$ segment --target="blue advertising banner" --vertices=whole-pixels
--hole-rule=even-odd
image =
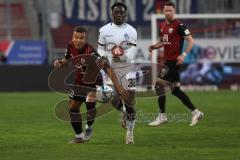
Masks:
[[[62,0],[63,14],[63,15],[65,22],[70,24],[77,25],[81,24],[88,25],[102,25],[111,21],[111,13],[110,6],[116,2],[116,0]],[[122,2],[126,4],[128,8],[128,17],[127,21],[132,25],[146,25],[150,24],[151,16],[151,14],[155,12],[155,4],[156,0],[123,0]]]
[[[100,26],[112,21],[111,18],[111,11],[110,7],[116,2],[123,2],[128,8],[128,15],[127,22],[133,26],[137,26],[150,25],[151,18],[151,14],[158,13],[157,11],[162,10],[163,5],[166,0],[62,0],[62,6],[64,21],[69,24],[76,25],[91,25]],[[182,1],[172,0],[176,5],[177,12],[183,14],[183,13],[188,14],[197,12],[197,2],[194,0],[186,0]]]
[[[45,64],[47,59],[47,50],[46,43],[43,41],[9,41],[7,44],[5,40],[2,44],[0,41],[0,45],[4,46],[4,50],[2,50],[3,54],[6,58],[6,60],[5,64],[26,65],[30,64],[37,65]]]

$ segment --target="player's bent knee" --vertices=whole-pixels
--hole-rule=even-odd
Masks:
[[[96,102],[96,97],[87,97],[86,102],[92,102],[92,103]]]
[[[175,87],[180,87],[180,82],[176,82],[172,85]]]
[[[92,92],[88,93],[86,100],[86,102],[96,102],[96,92]]]
[[[165,93],[164,86],[162,84],[158,83],[156,83],[154,87],[156,92],[158,96],[166,94]]]
[[[75,110],[79,110],[81,103],[81,102],[73,100],[70,100],[69,103],[69,108]]]

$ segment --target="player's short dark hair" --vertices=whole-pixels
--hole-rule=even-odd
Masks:
[[[86,34],[87,31],[84,27],[80,26],[76,26],[74,29],[74,31],[80,33],[84,33],[85,32]]]
[[[164,3],[164,6],[173,6],[171,7],[176,8],[175,4],[173,2],[169,1],[168,1]]]
[[[124,8],[127,12],[127,7],[124,3],[118,2],[114,3],[111,7],[112,12],[113,11],[115,7],[119,6],[124,7]]]

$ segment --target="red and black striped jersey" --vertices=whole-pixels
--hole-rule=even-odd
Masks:
[[[73,42],[70,42],[65,53],[65,57],[67,60],[71,59],[74,66],[75,72],[75,85],[85,85],[87,84],[83,82],[83,77],[86,71],[88,64],[86,64],[87,61],[83,58],[81,58],[81,57],[94,55],[98,55],[95,49],[90,44],[86,43],[81,49],[77,49],[74,45]],[[99,73],[99,74],[97,77],[96,84],[98,85],[102,85],[103,83],[103,79],[101,75],[101,73]],[[82,55],[84,56],[79,56]]]

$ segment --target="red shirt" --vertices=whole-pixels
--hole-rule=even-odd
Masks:
[[[166,60],[172,61],[176,61],[177,57],[182,53],[183,44],[184,40],[184,36],[186,36],[190,35],[190,33],[189,31],[179,20],[175,19],[168,23],[166,22],[168,21],[163,21],[160,25],[159,27],[160,31],[160,39],[163,44],[164,50],[164,56]]]
[[[71,59],[72,57],[72,61],[74,65],[75,72],[75,85],[87,85],[87,84],[83,82],[83,77],[85,73],[87,66],[86,61],[81,57],[80,59],[79,55],[89,55],[89,56],[93,54],[97,54],[96,50],[89,44],[87,43],[82,47],[84,48],[79,49],[75,48],[74,44],[71,42],[70,42],[65,53],[65,58],[67,59]],[[103,82],[102,77],[100,72],[97,78],[96,84],[98,85],[102,85]]]

